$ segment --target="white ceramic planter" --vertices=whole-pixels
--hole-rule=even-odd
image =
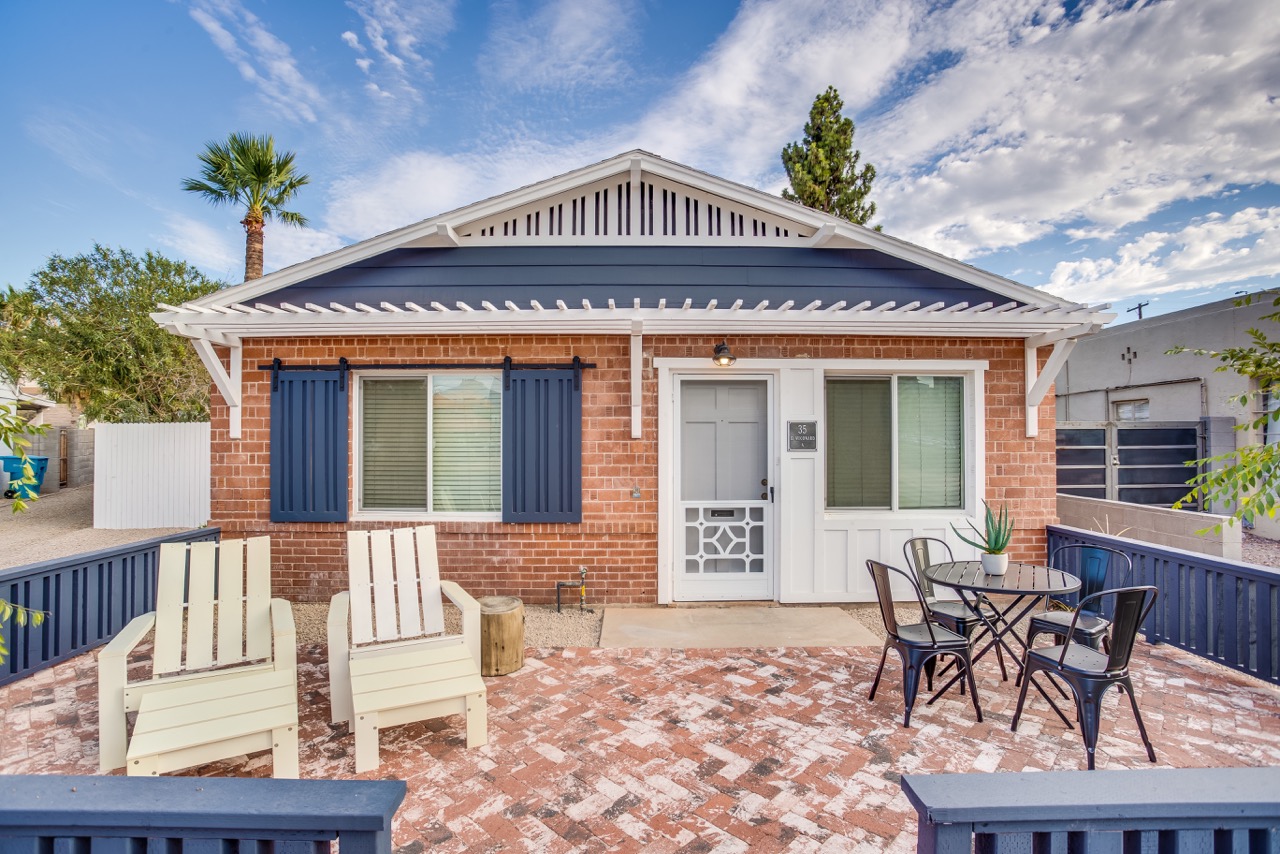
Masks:
[[[990,575],[1003,575],[1006,573],[1009,561],[1009,554],[993,554],[983,553],[981,556],[981,561],[984,572]]]

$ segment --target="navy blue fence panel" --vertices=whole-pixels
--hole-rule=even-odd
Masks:
[[[1134,568],[1131,584],[1154,585],[1161,592],[1143,628],[1149,642],[1166,642],[1223,665],[1280,685],[1280,572],[1272,569],[1065,526],[1047,526],[1049,550],[1074,542],[1113,547],[1130,555]],[[1108,586],[1119,584],[1119,579],[1108,579]]]
[[[221,528],[203,528],[93,552],[0,570],[0,598],[31,609],[47,612],[42,626],[19,626],[13,619],[0,624],[0,632],[10,653],[0,668],[0,684],[4,684],[101,645],[122,629],[132,618],[154,609],[156,573],[160,543],[170,542],[218,541]]]
[[[278,854],[330,854],[332,841],[337,840],[342,854],[391,854],[391,820],[406,794],[406,783],[398,780],[364,781],[318,781],[226,778],[15,776],[0,780],[0,854],[32,854],[36,852],[221,852],[274,852]]]
[[[905,775],[901,787],[919,814],[918,852],[933,854],[970,854],[974,852],[1223,852],[1275,852],[1280,850],[1280,768],[1216,768],[923,775]]]

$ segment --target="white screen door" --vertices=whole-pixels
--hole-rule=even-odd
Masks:
[[[707,380],[686,378],[679,385],[679,420],[675,587],[674,598],[679,601],[748,600],[773,599],[774,593],[772,558],[772,496],[769,475],[769,383],[765,380]]]

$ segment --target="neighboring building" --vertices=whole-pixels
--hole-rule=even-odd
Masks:
[[[1230,371],[1218,371],[1220,360],[1190,353],[1168,354],[1175,347],[1219,350],[1253,345],[1248,330],[1255,328],[1270,332],[1275,324],[1262,318],[1278,310],[1271,297],[1266,296],[1249,305],[1238,305],[1239,296],[1164,315],[1110,327],[1079,342],[1059,374],[1055,385],[1057,420],[1061,438],[1067,437],[1066,428],[1103,429],[1157,437],[1150,442],[1108,450],[1112,469],[1128,468],[1132,476],[1110,486],[1112,494],[1105,496],[1088,487],[1064,486],[1065,492],[1168,506],[1187,489],[1173,486],[1192,475],[1182,462],[1227,453],[1242,445],[1280,440],[1280,436],[1245,427],[1270,403],[1256,396],[1252,407],[1240,405],[1240,396],[1257,391],[1257,383]],[[1155,484],[1159,471],[1167,472],[1166,485]],[[1132,466],[1123,458],[1126,453],[1136,453]],[[1087,451],[1073,448],[1083,462]],[[1204,508],[1225,513],[1228,508]]]
[[[35,383],[23,383],[17,386],[0,383],[0,403],[14,407],[32,424],[48,427],[45,434],[29,437],[28,455],[48,458],[48,468],[40,490],[41,494],[49,494],[60,489],[93,483],[94,448],[92,431],[80,428],[78,417],[71,407],[49,399]],[[0,494],[6,487],[7,475],[0,470]],[[0,443],[0,455],[11,455],[14,450]]]
[[[592,601],[616,603],[734,600],[833,602],[873,599],[866,558],[901,564],[903,542],[912,535],[942,536],[968,555],[949,528],[979,516],[983,500],[1008,504],[1018,523],[1014,555],[1043,560],[1046,524],[1055,522],[1054,433],[1047,391],[1075,338],[1097,329],[1113,315],[1051,296],[865,228],[635,150],[583,169],[436,217],[154,315],[163,326],[192,339],[218,386],[212,401],[212,520],[228,536],[271,534],[277,591],[298,601],[321,600],[345,586],[345,530],[432,522],[438,527],[443,571],[476,594],[509,594],[544,603],[585,565]]]

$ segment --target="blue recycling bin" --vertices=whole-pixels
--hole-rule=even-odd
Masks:
[[[23,478],[23,458],[15,455],[0,456],[0,466],[8,475],[9,484],[5,491],[5,497],[15,497],[25,499],[35,498],[39,494],[48,465],[49,457],[37,456],[27,456],[27,460],[31,464],[36,484],[21,484],[16,482]]]

